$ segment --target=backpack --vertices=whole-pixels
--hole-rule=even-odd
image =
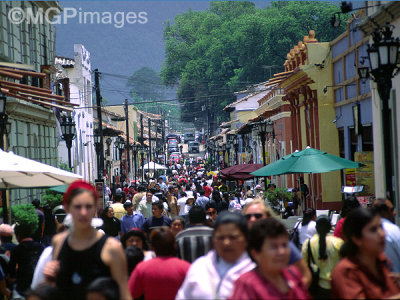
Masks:
[[[299,233],[298,228],[301,222],[300,220],[296,225],[293,230],[290,234],[290,240],[295,244],[298,249],[300,249],[300,244]]]

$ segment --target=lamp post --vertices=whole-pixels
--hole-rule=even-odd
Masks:
[[[8,116],[6,113],[6,104],[7,98],[1,91],[1,85],[0,87],[0,147],[3,151],[5,147],[4,142],[4,134],[6,134],[10,132],[9,124],[10,126],[11,124],[7,122],[8,120]],[[8,212],[7,206],[6,192],[5,190],[2,190],[2,196],[3,218],[3,222],[5,223],[9,223]]]
[[[144,145],[141,145],[139,148],[139,153],[141,157],[141,161],[142,175],[142,184],[144,181],[144,157],[145,149]]]
[[[226,148],[226,144],[224,144],[222,145],[223,157],[223,168],[225,168],[225,162]]]
[[[101,174],[100,169],[101,171],[100,164],[100,152],[102,148],[101,145],[101,138],[100,134],[98,130],[95,130],[94,133],[94,141],[96,153],[97,163],[97,170],[98,178],[101,178]]]
[[[392,117],[391,110],[389,107],[390,96],[392,85],[392,79],[396,72],[398,60],[398,53],[400,45],[399,37],[395,39],[392,35],[392,27],[388,22],[385,26],[377,30],[373,34],[373,41],[372,45],[368,45],[368,55],[370,66],[370,68],[366,67],[359,68],[358,71],[360,79],[365,80],[370,76],[373,81],[376,82],[379,96],[382,102],[382,109],[381,113],[383,137],[385,180],[386,195],[393,203],[395,199],[393,186],[392,135]]]
[[[132,146],[132,151],[134,159],[134,176],[135,184],[136,186],[137,174],[137,163],[136,161],[137,157],[138,147],[135,143],[135,141]]]
[[[266,122],[260,115],[259,121],[253,124],[254,128],[257,130],[261,141],[262,147],[263,164],[265,167],[266,163],[265,146],[265,145],[267,134],[272,134],[273,130],[273,123],[269,118]],[[265,190],[267,190],[267,177],[264,177],[264,180]]]
[[[60,124],[63,136],[61,138],[65,140],[68,151],[68,159],[69,167],[72,171],[71,158],[71,154],[72,140],[74,139],[75,135],[75,123],[71,115],[63,115]]]
[[[239,140],[237,135],[235,135],[233,139],[233,143],[235,152],[235,158],[236,160],[235,165],[239,164],[238,152],[239,146]]]
[[[229,139],[226,144],[226,149],[228,158],[227,163],[227,167],[231,166],[230,165],[230,153],[231,145]]]
[[[120,176],[122,176],[123,165],[122,160],[122,154],[125,147],[125,142],[123,138],[119,136],[116,141],[116,146],[119,151],[120,167]]]

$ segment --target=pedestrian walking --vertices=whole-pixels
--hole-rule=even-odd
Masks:
[[[288,265],[290,255],[289,236],[285,226],[279,221],[274,218],[267,218],[254,222],[249,231],[249,235],[248,248],[253,259],[257,265],[255,269],[243,274],[235,281],[233,295],[228,299],[236,299],[240,300],[251,299],[311,299],[306,287],[302,280],[302,276],[298,269],[292,265]]]
[[[387,266],[388,262],[384,254],[385,240],[385,234],[381,224],[381,217],[374,212],[370,210],[362,208],[357,208],[347,216],[343,226],[343,232],[345,236],[345,242],[341,250],[342,259],[335,268],[332,274],[332,292],[333,298],[350,299],[382,299],[387,298],[396,299],[400,299],[400,290],[391,277]]]
[[[189,212],[189,227],[178,233],[176,237],[177,249],[178,257],[183,259],[191,263],[201,256],[206,255],[208,251],[212,249],[212,238],[214,230],[210,227],[205,225],[206,223],[206,215],[204,209],[200,206],[194,206]]]
[[[53,239],[53,261],[47,263],[44,272],[47,279],[55,281],[56,285],[65,295],[67,299],[72,299],[81,300],[85,299],[85,290],[90,283],[101,276],[111,277],[117,282],[122,300],[129,300],[131,299],[126,283],[128,279],[127,274],[127,266],[126,257],[120,242],[113,238],[105,236],[94,228],[91,224],[93,217],[95,216],[98,198],[95,188],[90,184],[84,181],[75,181],[68,188],[63,198],[63,203],[67,212],[71,214],[73,222],[73,227],[69,230],[56,235]]]
[[[101,218],[103,221],[103,225],[99,228],[104,231],[106,235],[114,237],[119,239],[121,232],[121,227],[120,220],[115,217],[113,208],[110,206],[106,206],[102,212],[101,214]]]
[[[171,219],[163,215],[162,215],[164,207],[162,202],[161,201],[157,201],[152,204],[152,217],[148,218],[144,223],[143,226],[143,230],[148,234],[150,234],[151,230],[152,230],[157,227],[165,226],[170,227],[171,223]]]
[[[132,202],[128,199],[124,204],[124,209],[126,210],[126,214],[121,218],[121,230],[120,230],[122,235],[129,231],[132,228],[138,228],[142,229],[146,219],[145,218],[141,213],[134,210],[134,206]]]
[[[274,217],[274,214],[271,208],[267,206],[263,200],[259,199],[256,199],[252,202],[243,208],[243,213],[247,220],[250,229],[254,223],[258,220],[263,219]],[[297,247],[291,242],[289,242],[290,252],[289,265],[293,264],[299,269],[303,277],[303,281],[308,288],[311,282],[311,274],[309,269],[302,257],[301,253]]]
[[[147,300],[171,299],[175,299],[176,294],[183,281],[190,266],[188,262],[172,256],[175,254],[175,238],[171,230],[167,227],[161,227],[153,230],[150,235],[150,240],[157,257],[150,260],[139,263],[134,270],[129,279],[129,289],[132,296],[135,299],[142,297]]]
[[[392,272],[400,273],[400,227],[393,223],[396,221],[394,220],[396,211],[391,201],[386,199],[376,199],[373,203],[373,208],[381,217],[382,222],[382,226],[385,232],[385,255],[389,258],[391,263],[389,266]]]
[[[220,214],[216,220],[213,238],[214,250],[209,251],[206,255],[199,258],[192,263],[184,281],[177,294],[176,299],[226,299],[232,294],[234,281],[241,275],[253,269],[255,265],[248,255],[246,250],[247,244],[246,235],[247,237],[247,226],[245,218],[239,214],[226,211]]]
[[[334,268],[340,260],[339,252],[343,244],[343,240],[330,234],[331,226],[330,218],[325,215],[318,217],[316,224],[316,228],[317,234],[308,239],[303,243],[302,252],[303,258],[308,264],[310,268],[315,269],[316,266],[319,271],[314,275],[318,278],[313,279],[314,285],[310,292],[314,299],[332,299],[331,288],[331,276]]]

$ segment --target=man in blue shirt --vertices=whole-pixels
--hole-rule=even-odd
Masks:
[[[162,215],[164,207],[162,201],[152,202],[152,217],[148,218],[145,222],[143,226],[143,230],[148,234],[150,233],[152,229],[162,226],[166,226],[170,227],[172,222],[171,219],[163,215]]]
[[[121,223],[121,233],[122,235],[129,231],[132,228],[136,228],[143,229],[143,225],[145,221],[144,217],[140,212],[134,211],[134,207],[131,201],[127,200],[124,204],[124,207],[127,213],[122,217],[120,221]]]
[[[199,206],[203,206],[201,207],[205,208],[206,204],[210,201],[208,197],[205,196],[205,189],[204,191],[203,189],[199,191],[200,197],[198,197],[195,203],[195,205]]]

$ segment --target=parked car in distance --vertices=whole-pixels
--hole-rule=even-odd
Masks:
[[[180,159],[180,158],[179,154],[173,153],[171,153],[169,157],[170,162],[173,162],[178,163]]]

